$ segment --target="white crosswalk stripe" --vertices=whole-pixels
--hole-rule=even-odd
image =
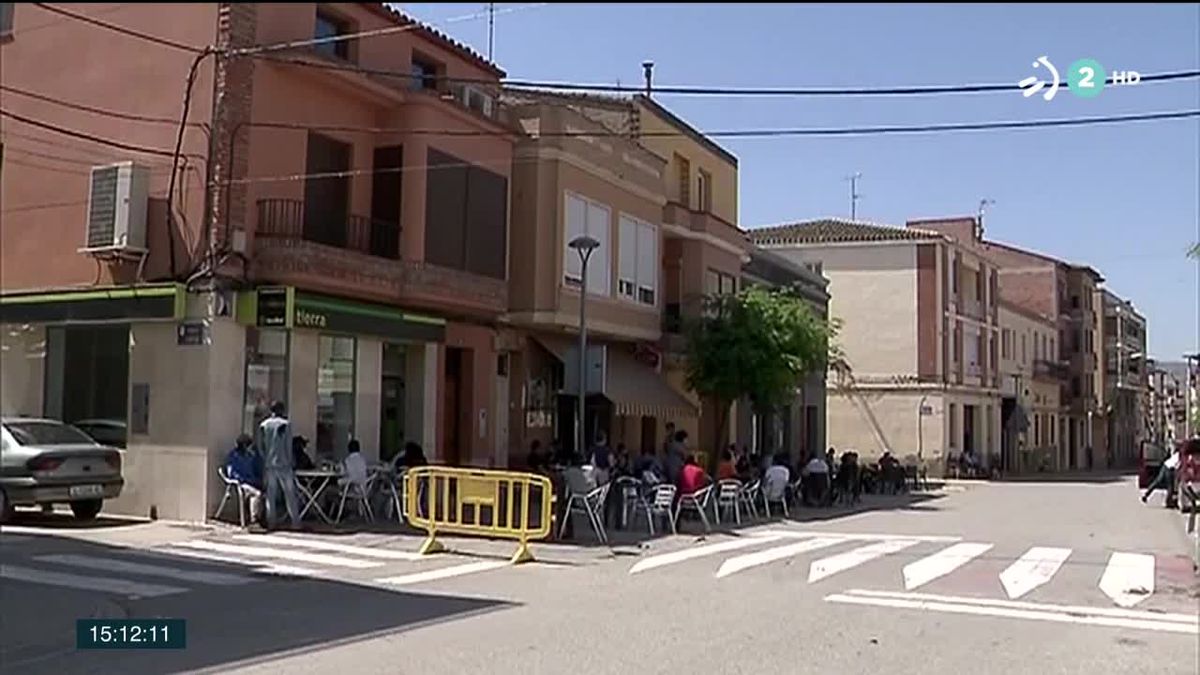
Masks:
[[[407,585],[455,577],[482,572],[505,567],[511,564],[507,561],[480,561],[404,575],[374,579],[376,583],[391,585]]]
[[[304,548],[314,550],[335,552],[360,557],[385,560],[417,561],[426,558],[420,554],[413,552],[391,550],[387,549],[352,545],[281,534],[269,534],[263,535],[248,534],[234,536],[234,540],[265,545],[278,545],[287,547]]]
[[[780,540],[781,536],[756,536],[725,542],[687,548],[677,551],[652,556],[642,559],[629,570],[630,575],[656,568],[685,561],[751,547],[764,545]]]
[[[204,540],[193,540],[173,543],[170,547],[181,547],[196,550],[256,558],[279,559],[326,566],[359,569],[363,569],[382,566],[384,563],[374,560],[366,560],[351,557],[286,549],[278,549],[267,546],[261,546],[230,544]]]
[[[901,551],[921,543],[915,540],[894,539],[865,545],[850,551],[818,560],[811,563],[808,578],[808,583],[813,583],[880,557]]]
[[[723,578],[741,571],[798,555],[843,543],[844,539],[836,537],[815,537],[797,543],[780,546],[758,552],[736,556],[725,561],[716,573],[716,578]]]
[[[239,566],[247,568],[255,575],[270,575],[308,577],[321,577],[325,576],[324,572],[315,569],[269,562],[248,560],[235,556],[184,549],[178,549],[166,547],[156,549],[141,551],[140,555],[165,559],[185,558],[210,562],[216,562]]]
[[[1100,589],[1121,607],[1133,607],[1154,592],[1155,582],[1155,560],[1153,555],[1122,552],[1111,553],[1108,563],[1099,583]]]
[[[950,573],[991,549],[995,545],[988,543],[978,543],[964,542],[953,545],[905,566],[902,571],[906,590],[911,590]]]
[[[132,581],[118,578],[90,575],[85,576],[55,571],[4,564],[0,568],[0,577],[9,580],[72,588],[87,591],[112,593],[134,598],[141,597],[154,597],[187,592],[189,588]]]
[[[1000,580],[1010,599],[1017,599],[1038,587],[1047,583],[1058,571],[1073,551],[1067,548],[1043,547],[1033,547],[1000,574]]]
[[[184,569],[174,567],[146,564],[108,557],[66,554],[36,556],[35,560],[66,566],[78,567],[118,573],[126,573],[142,576],[161,577],[202,584],[227,586],[245,584],[253,581],[252,577],[218,572]]]

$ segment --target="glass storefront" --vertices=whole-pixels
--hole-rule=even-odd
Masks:
[[[242,430],[251,434],[259,423],[270,414],[269,406],[273,400],[287,402],[289,347],[289,333],[285,330],[247,328],[246,333],[246,366]]]
[[[356,351],[355,337],[323,335],[319,338],[317,382],[317,435],[315,447],[319,455],[330,457],[342,457],[348,443],[354,436]]]
[[[62,326],[48,327],[46,335],[46,362],[43,414],[48,417],[79,425],[100,442],[122,447],[126,445],[130,344],[128,324],[112,325]]]
[[[382,349],[381,392],[380,429],[379,445],[381,461],[391,461],[401,450],[402,444],[406,438],[406,387],[405,382],[407,362],[406,357],[407,346],[385,342]]]

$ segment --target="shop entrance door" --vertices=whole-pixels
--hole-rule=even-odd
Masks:
[[[445,351],[445,365],[443,389],[443,450],[442,463],[451,466],[461,466],[462,424],[462,412],[461,399],[462,391],[463,349],[447,347]]]
[[[381,403],[379,444],[381,461],[390,462],[399,454],[406,440],[414,440],[407,438],[405,414],[406,391],[405,387],[406,349],[403,345],[384,343],[383,348],[381,375]]]

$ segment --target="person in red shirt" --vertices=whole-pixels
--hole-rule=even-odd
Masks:
[[[709,477],[702,468],[698,465],[694,456],[689,455],[681,472],[678,487],[681,495],[687,495],[692,494],[706,486],[710,481]]]

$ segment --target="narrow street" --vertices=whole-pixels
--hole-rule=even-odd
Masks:
[[[236,530],[111,521],[90,530],[65,526],[65,521],[34,515],[0,533],[2,661],[5,671],[29,673],[215,671],[225,672],[562,673],[686,672],[755,673],[837,672],[942,673],[1196,673],[1198,591],[1180,516],[1161,508],[1161,495],[1142,506],[1130,477],[1090,477],[1087,482],[961,483],[925,494],[891,497],[868,496],[855,512],[806,509],[786,520],[761,521],[699,538],[694,522],[681,534],[612,548],[549,542],[535,547],[539,562],[513,567],[505,563],[510,543],[449,539],[453,552],[424,558],[416,555],[419,537],[378,533],[253,535]],[[85,617],[183,618],[188,621],[187,650],[179,652],[76,652],[73,621]]]

